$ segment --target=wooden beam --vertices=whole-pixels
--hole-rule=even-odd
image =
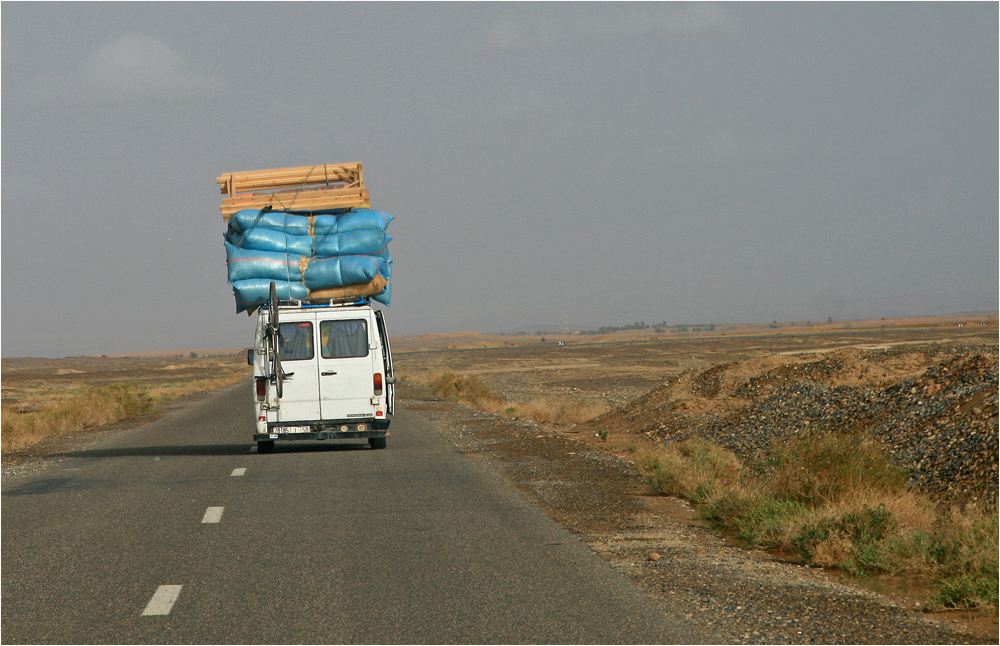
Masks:
[[[368,191],[364,188],[342,188],[340,189],[323,189],[240,195],[230,198],[224,198],[220,211],[227,222],[231,214],[243,209],[261,209],[268,207],[277,211],[293,210],[298,211],[314,211],[343,208],[358,208],[371,206]]]
[[[282,178],[297,177],[301,182],[309,176],[317,181],[325,181],[330,178],[337,177],[348,177],[352,178],[358,176],[359,162],[350,164],[331,164],[279,169],[273,169],[257,171],[248,171],[224,174],[217,179],[218,183],[223,184],[230,176],[238,181],[274,178]]]
[[[223,204],[254,203],[265,201],[269,203],[287,203],[305,200],[315,201],[327,198],[339,198],[345,196],[361,196],[367,193],[367,189],[363,187],[337,187],[335,188],[312,188],[297,190],[292,189],[268,193],[246,193],[223,199]]]
[[[255,190],[300,187],[298,186],[324,185],[332,182],[363,185],[361,163],[357,162],[348,164],[332,164],[232,173],[226,173],[217,178],[217,182],[220,186],[220,192],[231,196],[237,193]]]

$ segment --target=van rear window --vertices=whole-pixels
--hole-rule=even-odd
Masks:
[[[281,361],[291,361],[312,359],[314,355],[312,322],[289,322],[279,324]]]
[[[320,325],[322,357],[328,359],[359,357],[367,356],[369,352],[367,321],[363,319],[347,319],[349,320],[322,321]]]

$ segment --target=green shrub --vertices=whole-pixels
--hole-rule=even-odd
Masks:
[[[790,521],[807,510],[805,506],[795,501],[783,500],[764,494],[745,496],[731,492],[699,510],[701,517],[709,521],[714,525],[733,534],[740,540],[752,547],[774,548],[786,541],[790,529]]]
[[[929,596],[927,605],[930,610],[939,610],[947,608],[966,609],[978,609],[996,612],[999,592],[997,575],[989,576],[963,574],[958,576],[945,578],[939,584],[938,590]]]
[[[939,590],[928,599],[928,606],[933,609],[946,608],[975,608],[996,611],[998,606],[998,578],[1000,574],[998,570],[998,527],[995,513],[972,516],[953,513],[952,521],[959,527],[947,536],[938,552],[946,574],[941,578]]]
[[[893,552],[885,542],[896,527],[895,519],[883,504],[874,510],[866,506],[860,510],[849,512],[835,518],[822,518],[818,522],[805,524],[791,541],[798,554],[808,561],[815,557],[817,548],[820,544],[830,540],[842,539],[850,543],[851,550],[848,556],[835,564],[859,575],[888,570],[887,559]]]
[[[712,525],[752,547],[776,549],[813,564],[839,567],[859,576],[888,573],[938,581],[937,590],[928,599],[928,609],[965,608],[995,612],[998,605],[998,526],[996,509],[952,511],[936,507],[929,499],[906,489],[907,472],[891,463],[882,447],[865,438],[846,435],[812,433],[778,445],[763,459],[743,469],[733,453],[695,437],[636,458],[637,466],[658,492],[685,498],[699,505],[698,514]]]

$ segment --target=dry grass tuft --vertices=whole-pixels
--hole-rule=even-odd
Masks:
[[[231,385],[247,378],[245,370],[238,370],[221,376],[203,379],[168,383],[151,387],[150,394],[157,402],[170,400],[193,393],[214,390]]]
[[[700,502],[705,501],[723,491],[739,486],[739,476],[742,466],[733,453],[698,437],[692,437],[658,451],[640,453],[636,458],[636,463],[649,479],[652,486],[661,493],[681,497]]]
[[[495,394],[475,375],[461,375],[448,371],[431,373],[424,379],[424,383],[437,393],[441,398],[450,401],[463,403],[486,412],[527,419],[540,423],[561,426],[567,426],[584,422],[608,411],[607,407],[601,404],[564,397],[537,397],[525,403],[508,402]]]
[[[537,397],[524,404],[511,404],[508,408],[514,409],[509,412],[505,410],[510,416],[514,415],[540,423],[561,426],[566,426],[582,423],[607,412],[608,408],[601,404],[562,397],[546,396],[548,397]]]
[[[441,373],[432,373],[427,383],[440,397],[449,401],[461,402],[488,412],[496,413],[501,411],[504,406],[504,401],[489,390],[478,377],[460,375],[449,371]]]
[[[847,561],[852,558],[854,551],[854,545],[848,538],[841,536],[836,536],[819,541],[814,550],[812,560],[813,564],[823,567],[835,567]]]
[[[0,428],[0,447],[4,451],[12,450],[33,444],[45,438],[77,432],[85,429],[104,425],[138,416],[148,411],[154,405],[146,387],[134,382],[121,382],[102,388],[85,387],[78,394],[56,401],[33,412],[20,412],[12,406],[3,406]]]
[[[186,379],[149,386],[139,381],[116,382],[100,388],[85,385],[77,389],[35,393],[14,404],[4,403],[2,407],[2,424],[0,428],[0,447],[4,452],[29,446],[50,437],[70,434],[133,418],[148,412],[156,403],[170,400],[191,393],[217,389],[237,382],[246,378],[246,369],[241,366],[235,368],[224,368],[221,375],[195,380]]]
[[[858,501],[864,498],[877,497],[905,491],[908,473],[886,460],[883,447],[867,438],[830,433],[808,433],[775,450],[764,467],[769,473],[769,486],[775,495],[811,506],[836,503],[849,498]]]

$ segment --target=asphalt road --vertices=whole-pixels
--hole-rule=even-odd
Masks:
[[[525,500],[485,466],[465,456],[417,416],[400,410],[392,424],[388,449],[375,451],[360,443],[279,443],[273,455],[251,453],[252,417],[245,384],[217,392],[158,421],[104,439],[36,472],[4,478],[2,495],[2,642],[17,643],[693,643],[710,639],[681,618],[668,616],[664,608]]]

